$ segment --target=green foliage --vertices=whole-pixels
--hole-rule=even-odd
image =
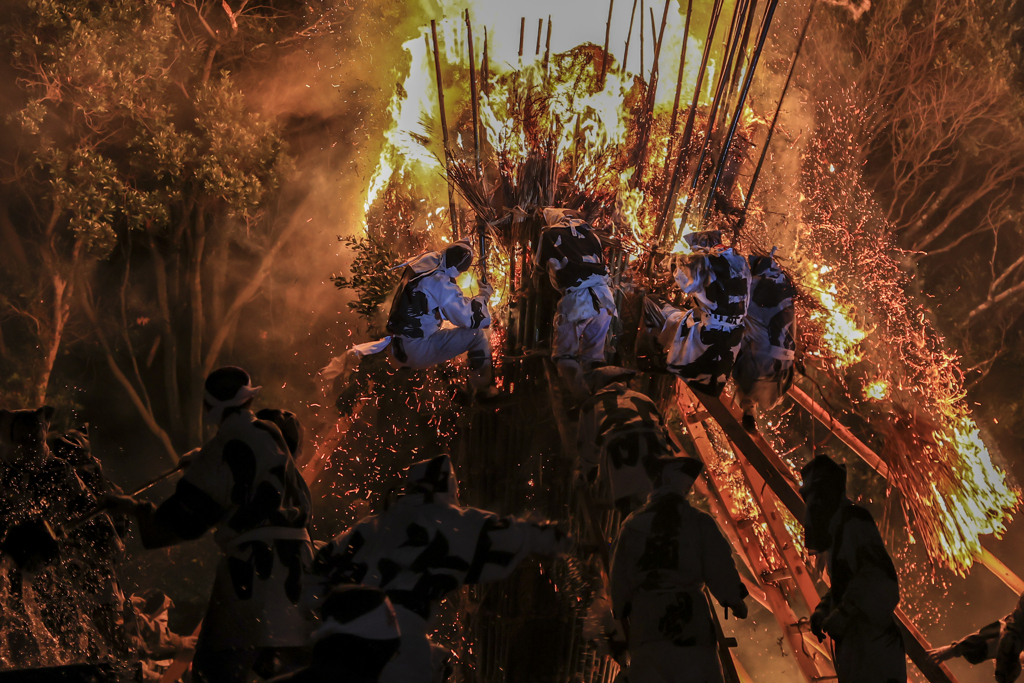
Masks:
[[[399,258],[389,243],[377,236],[371,235],[361,237],[338,237],[356,257],[350,267],[351,277],[332,275],[331,279],[339,289],[350,289],[355,291],[356,299],[348,303],[349,307],[366,320],[373,322],[377,316],[380,308],[401,279],[401,269],[389,270]]]

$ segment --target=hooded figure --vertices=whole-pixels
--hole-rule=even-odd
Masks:
[[[486,281],[479,283],[480,294],[471,298],[465,297],[456,282],[457,277],[468,270],[472,263],[473,251],[468,239],[453,243],[441,251],[427,252],[404,264],[402,279],[396,290],[387,324],[388,338],[355,346],[343,356],[335,358],[319,373],[328,381],[340,376],[346,381],[363,356],[383,351],[389,347],[394,358],[401,366],[416,369],[425,369],[466,354],[470,371],[469,383],[474,392],[492,397],[497,391],[493,384],[490,343],[485,330],[491,323],[487,302],[494,290]],[[444,321],[450,322],[455,328],[441,329]]]
[[[227,367],[213,371],[205,382],[204,406],[208,420],[219,427],[217,433],[192,459],[172,495],[158,506],[123,496],[107,496],[109,505],[132,512],[138,518],[141,541],[146,548],[160,548],[199,538],[209,530],[215,529],[214,539],[223,551],[193,663],[195,681],[222,683],[245,680],[250,669],[265,667],[274,656],[286,656],[306,644],[309,624],[299,606],[303,575],[312,559],[312,546],[307,532],[311,511],[309,492],[298,471],[279,428],[271,422],[257,419],[250,407],[259,387],[253,387],[248,374],[240,368]]]
[[[458,507],[456,481],[449,457],[444,455],[408,467],[402,496],[384,513],[367,517],[319,550],[314,568],[323,588],[346,583],[357,583],[383,589],[395,606],[402,638],[399,656],[385,670],[380,680],[385,683],[430,683],[434,675],[431,662],[431,645],[427,635],[432,614],[442,597],[464,585],[494,581],[508,577],[519,563],[529,555],[550,556],[567,552],[570,544],[564,533],[553,524],[528,522],[477,509]]]
[[[613,502],[624,515],[644,501],[652,489],[653,472],[660,457],[672,455],[663,418],[655,403],[645,395],[630,389],[628,382],[637,373],[620,367],[607,366],[592,370],[584,376],[591,396],[581,407],[577,444],[580,472],[590,484],[596,482],[601,471],[606,472]]]
[[[666,354],[667,369],[685,380],[690,387],[715,396],[720,394],[731,373],[742,340],[750,286],[750,271],[746,260],[731,248],[723,248],[718,230],[686,234],[684,238],[693,249],[692,253],[680,257],[674,276],[678,287],[692,298],[695,307],[683,311],[647,298],[644,303],[644,333],[640,338],[654,337],[659,348]]]
[[[275,679],[273,683],[376,683],[385,667],[398,653],[401,642],[399,625],[393,605],[384,592],[376,588],[359,585],[341,585],[331,590],[320,608],[321,625],[311,636],[312,660],[308,667]]]
[[[721,604],[734,610],[738,617],[746,618],[747,610],[744,600],[747,594],[733,561],[731,548],[711,516],[692,507],[686,497],[704,465],[694,458],[661,458],[657,486],[645,504],[625,519],[615,543],[611,572],[611,596],[614,616],[625,622],[630,654],[629,681],[635,683],[720,683],[723,677],[711,609],[703,591],[705,585]]]
[[[747,309],[742,340],[733,373],[737,388],[737,399],[744,413],[744,427],[755,429],[756,410],[766,411],[777,405],[792,384],[794,375],[795,344],[794,337],[795,314],[793,300],[796,291],[789,277],[782,269],[772,255],[750,255],[749,260],[752,279],[751,294]]]
[[[568,209],[544,208],[544,222],[535,256],[535,268],[547,273],[552,286],[562,295],[557,306],[553,322],[552,358],[558,364],[560,373],[568,379],[571,386],[579,368],[586,369],[605,362],[605,344],[611,321],[616,314],[615,301],[610,288],[601,241],[591,226],[584,221],[578,212]]]
[[[904,683],[907,679],[904,644],[893,614],[899,602],[899,588],[896,570],[870,513],[846,498],[846,468],[825,456],[817,456],[801,469],[803,483],[799,491],[806,504],[805,521],[805,543],[809,550],[828,553],[827,567],[832,587],[822,598],[811,616],[811,631],[822,641],[827,633],[836,645],[834,659],[839,683]]]

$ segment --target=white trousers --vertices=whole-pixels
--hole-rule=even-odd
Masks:
[[[601,309],[596,316],[571,323],[560,309],[556,312],[553,323],[554,329],[552,348],[552,358],[556,360],[561,359],[572,359],[582,363],[605,362],[605,343],[612,317],[607,310]]]

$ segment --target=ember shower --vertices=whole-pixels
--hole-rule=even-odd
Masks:
[[[687,250],[682,235],[702,227],[722,227],[744,251],[776,252],[801,288],[798,309],[802,374],[794,398],[801,406],[766,415],[761,432],[795,481],[800,464],[816,451],[859,463],[852,453],[876,457],[859,481],[865,496],[891,497],[888,524],[911,618],[934,624],[932,580],[946,586],[980,559],[996,568],[980,537],[1005,532],[1021,495],[972,412],[957,343],[943,340],[933,312],[925,308],[891,215],[865,177],[865,157],[852,128],[866,116],[850,95],[824,90],[825,36],[859,31],[872,16],[871,4],[818,3],[780,2],[768,23],[768,2],[702,1],[616,0],[612,3],[479,2],[379,3],[381,11],[344,5],[301,12],[273,58],[247,49],[226,57],[197,49],[199,73],[209,55],[213,71],[245,83],[204,104],[260,139],[227,145],[219,163],[285,192],[283,206],[242,187],[230,218],[232,239],[199,255],[215,293],[199,316],[199,351],[193,320],[180,328],[178,377],[216,361],[245,363],[276,400],[297,406],[314,431],[304,468],[317,496],[323,532],[340,530],[376,504],[402,466],[442,450],[453,450],[468,502],[510,513],[530,509],[552,518],[583,517],[582,504],[567,491],[571,467],[564,462],[548,379],[534,363],[544,322],[523,302],[531,246],[528,214],[543,205],[574,205],[609,232],[624,305],[657,288],[673,253]],[[159,224],[161,200],[178,221],[175,199],[149,195],[139,204],[129,181],[94,204],[86,194],[74,210],[110,224],[113,249],[68,277],[68,347],[92,362],[56,361],[56,376],[65,368],[72,403],[95,401],[97,391],[126,404],[120,422],[157,435],[162,453],[197,445],[199,428],[184,378],[180,408],[165,406],[160,365],[174,333],[155,330],[167,308],[149,288],[146,239],[127,249],[140,214]],[[395,278],[388,269],[419,251],[484,234],[495,324],[492,339],[500,385],[517,399],[515,417],[484,418],[452,396],[456,366],[406,376],[369,361],[351,402],[361,408],[338,419],[333,395],[317,394],[315,371],[351,343],[375,338]],[[516,586],[474,589],[448,602],[441,637],[458,652],[463,680],[510,680],[532,673],[511,663],[530,654],[523,635],[532,629],[566,651],[552,663],[563,677],[609,678],[615,670],[585,636],[602,589],[599,559],[583,548],[566,562],[547,563]],[[752,520],[763,548],[782,548],[773,533],[802,538],[796,519],[763,492],[727,433],[712,425],[706,430],[711,472],[723,491],[717,513]],[[8,376],[34,316],[47,332],[48,319],[13,295],[0,313],[0,349]],[[655,389],[679,425],[701,412],[670,385]],[[213,30],[231,36],[233,16],[214,3],[183,3],[172,10],[205,9]],[[27,407],[41,395],[4,376],[2,407]],[[18,128],[52,103],[42,80],[20,86],[38,92]],[[862,450],[824,442],[844,424]],[[376,106],[379,110],[348,122],[332,108]],[[281,132],[289,158],[279,158],[267,129]],[[773,135],[755,188],[750,183],[771,129]],[[114,476],[141,481],[127,457]],[[77,169],[95,173],[102,155],[83,157]],[[301,92],[312,83],[346,102]],[[791,67],[795,70],[777,122],[772,124]],[[60,309],[53,291],[38,290],[48,309]],[[476,269],[459,282],[469,292],[482,272]],[[574,518],[574,533],[586,538],[592,527]],[[757,69],[751,69],[763,25],[765,38]],[[43,383],[41,397],[53,402],[60,391]],[[806,47],[796,50],[806,21],[811,21]],[[782,529],[769,525],[768,509],[780,516]],[[251,19],[272,20],[239,11],[238,26]],[[772,556],[767,568],[785,567],[784,558]],[[28,213],[20,204],[9,212],[17,219]],[[182,312],[197,299],[181,295]],[[259,123],[241,115],[259,110]]]

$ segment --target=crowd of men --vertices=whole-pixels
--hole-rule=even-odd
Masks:
[[[308,532],[315,505],[294,460],[304,435],[294,414],[276,409],[254,411],[259,388],[240,367],[223,367],[206,377],[203,408],[217,434],[188,456],[173,494],[157,505],[125,494],[108,484],[83,432],[47,439],[48,410],[0,411],[4,556],[14,558],[4,597],[3,649],[9,665],[30,659],[30,612],[21,593],[21,572],[38,576],[41,566],[77,567],[91,621],[103,633],[125,632],[123,638],[94,639],[95,656],[124,656],[133,647],[147,659],[146,680],[161,680],[181,652],[195,648],[190,677],[197,683],[242,683],[253,676],[297,683],[433,683],[450,674],[450,654],[428,637],[441,600],[464,585],[503,580],[526,558],[570,553],[572,541],[559,524],[509,517],[459,505],[456,471],[446,454],[408,466],[397,501],[325,543],[314,543]],[[553,323],[552,358],[571,395],[579,397],[577,486],[607,497],[624,518],[612,545],[608,601],[626,639],[629,658],[624,673],[632,683],[716,683],[724,680],[713,600],[742,619],[748,614],[747,594],[726,539],[711,516],[693,507],[688,498],[704,464],[678,451],[655,401],[632,387],[637,371],[606,364],[610,324],[617,312],[600,238],[580,213],[547,208],[534,264],[560,295]],[[793,285],[773,253],[743,256],[709,231],[686,236],[690,251],[677,259],[674,279],[688,306],[647,298],[635,354],[648,368],[674,373],[696,390],[717,396],[732,377],[747,429],[756,429],[756,414],[777,404],[794,378]],[[846,497],[846,468],[821,455],[802,468],[806,548],[826,555],[831,586],[810,617],[812,632],[832,643],[840,683],[886,683],[907,681],[904,647],[893,615],[900,598],[896,572],[871,514]],[[396,364],[420,369],[467,354],[470,391],[483,401],[495,396],[488,337],[490,287],[467,297],[454,281],[474,260],[470,244],[458,242],[407,261],[392,305],[386,339],[352,348],[324,370],[327,377],[349,376],[368,353],[389,353]],[[128,629],[113,568],[130,518],[147,550],[190,542],[212,530],[222,555],[198,638],[177,637],[166,628],[171,599],[155,590],[131,598],[132,629]],[[932,655],[936,660],[997,658],[997,681],[1013,681],[1020,672],[1022,606],[1012,616]],[[72,650],[81,629],[53,613],[50,624]],[[78,523],[93,508],[104,513]]]

